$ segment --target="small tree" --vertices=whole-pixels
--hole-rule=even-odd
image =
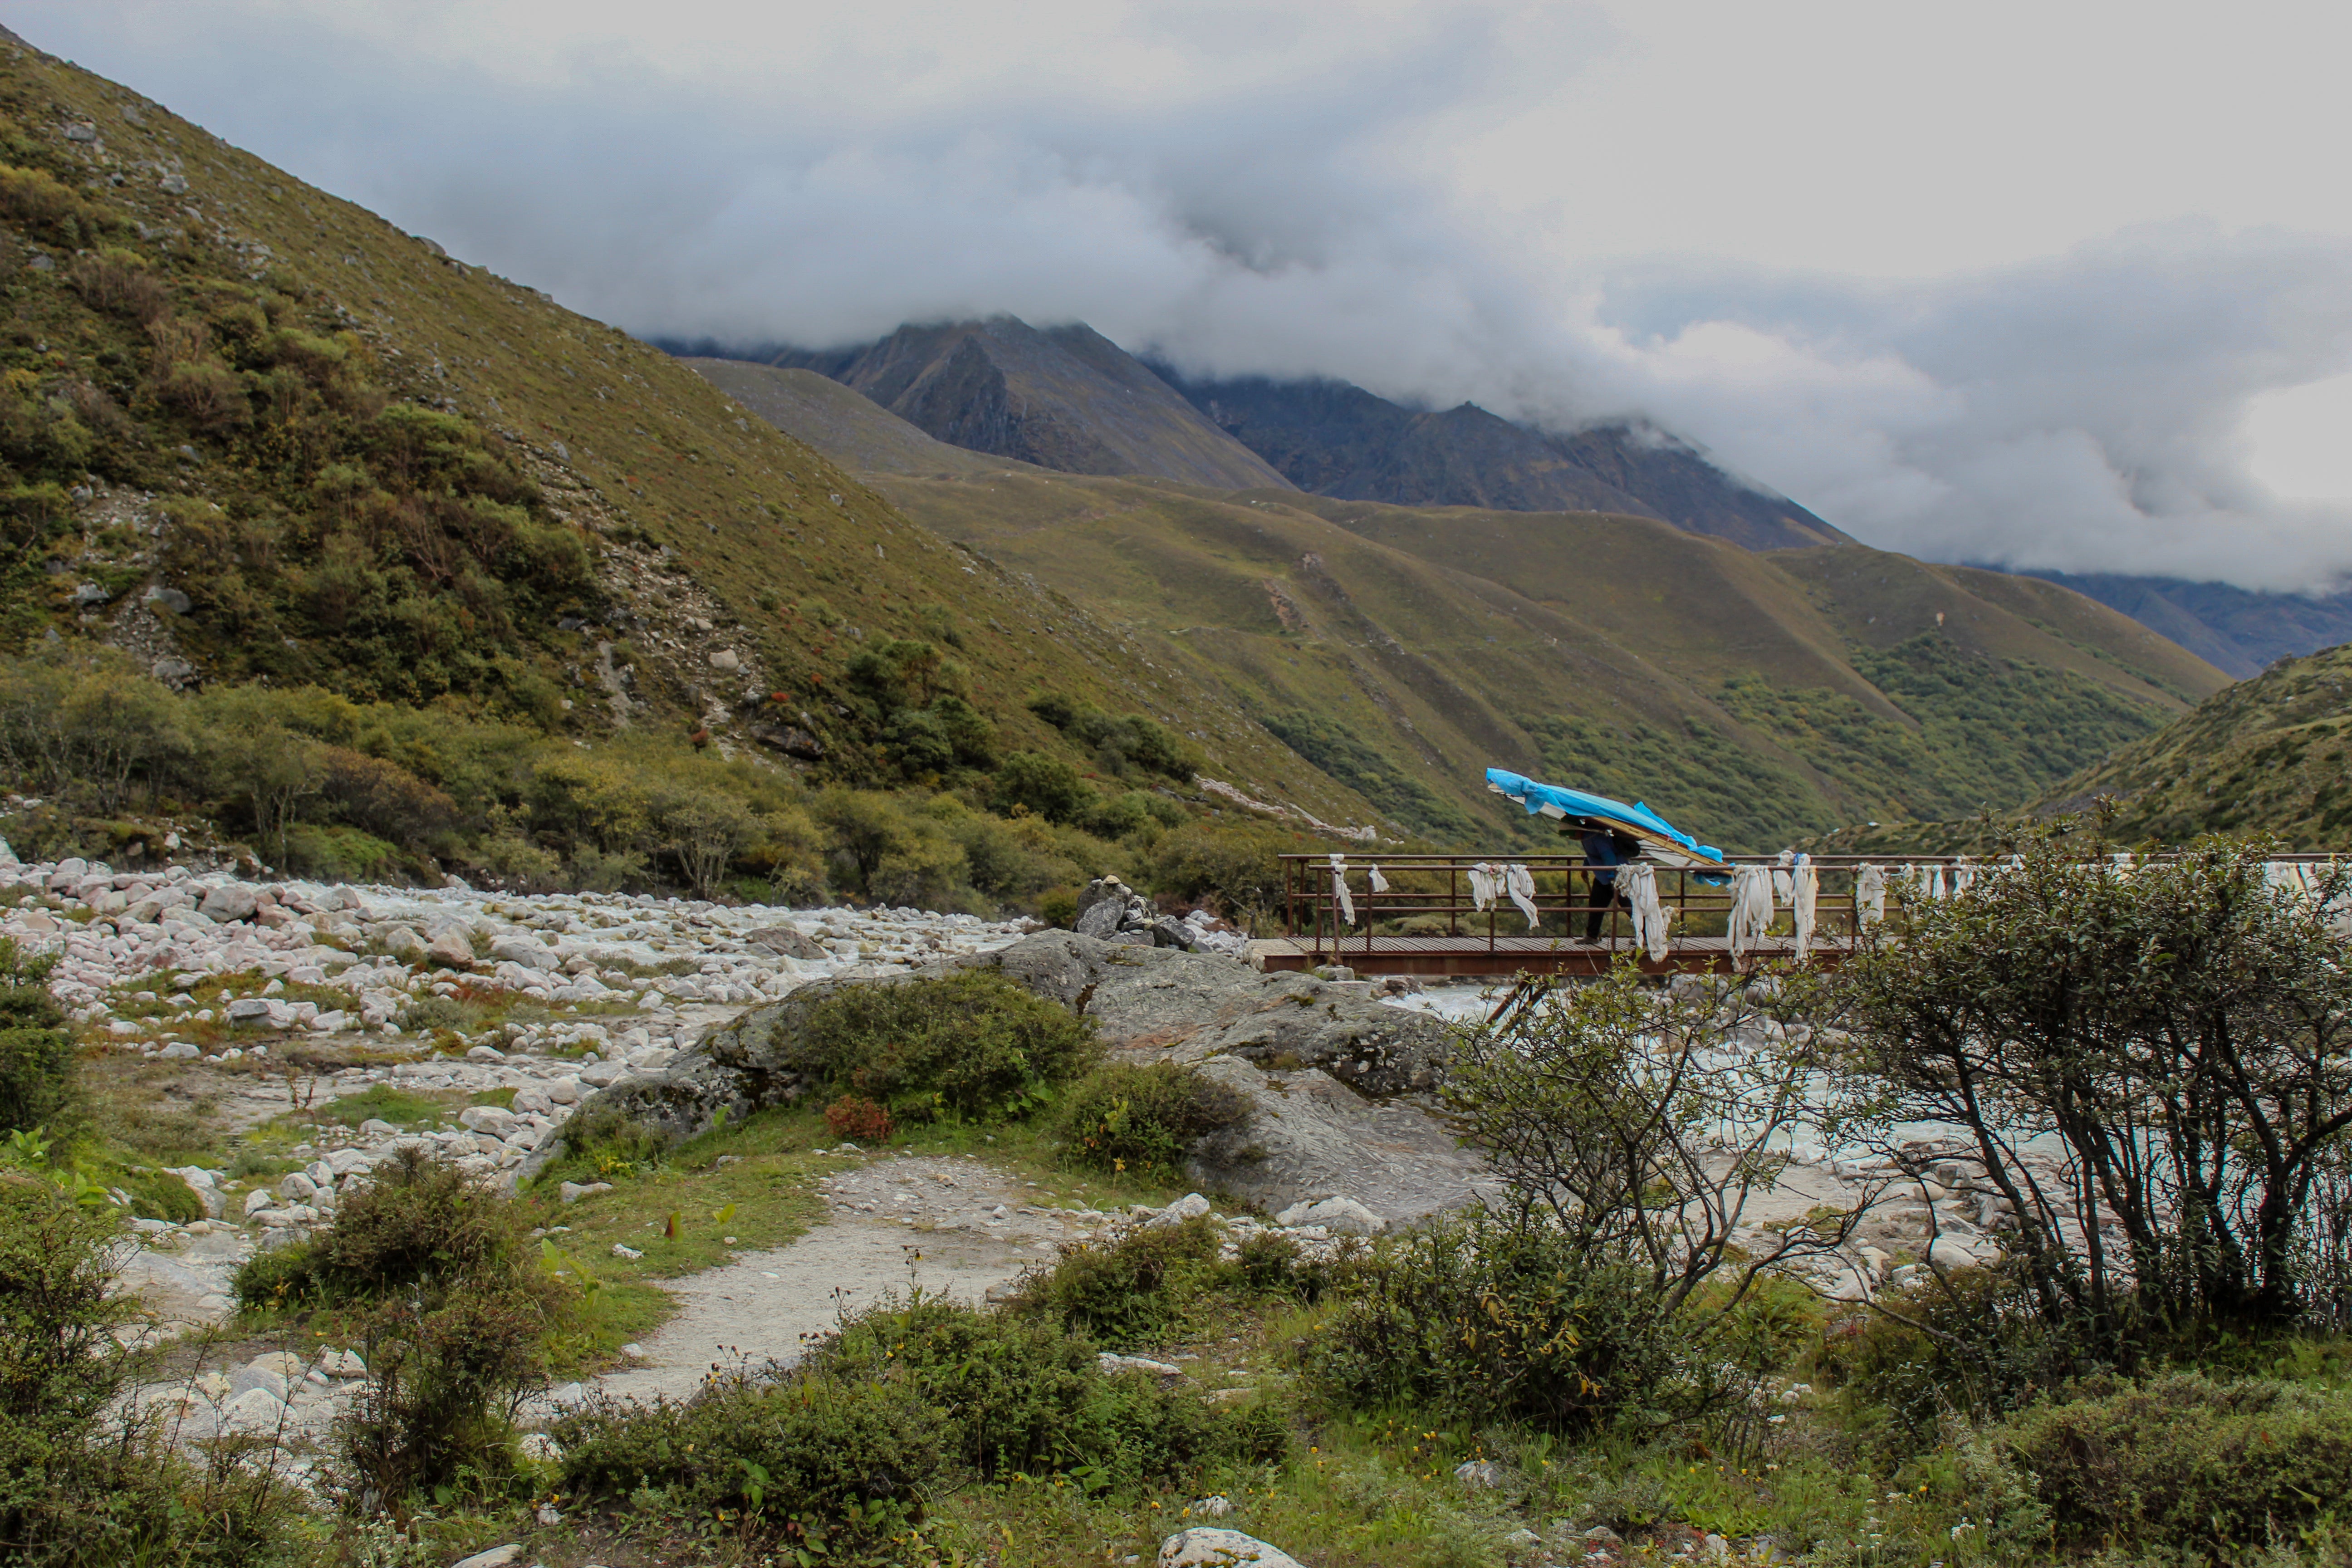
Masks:
[[[665,845],[676,857],[686,881],[698,898],[708,898],[724,877],[737,856],[755,839],[761,823],[742,800],[710,790],[683,789],[668,791],[655,800],[654,815]]]
[[[1790,1141],[1801,1131],[1833,1143],[1870,1108],[1862,1085],[1813,1048],[1802,1017],[1817,993],[1795,983],[1774,992],[1648,991],[1629,962],[1598,984],[1553,992],[1499,1026],[1467,1032],[1444,1096],[1457,1129],[1487,1154],[1500,1181],[1486,1212],[1418,1234],[1368,1279],[1332,1326],[1317,1358],[1320,1380],[1354,1404],[1430,1400],[1468,1419],[1520,1418],[1564,1430],[1662,1424],[1725,1409],[1748,1393],[1758,1320],[1747,1303],[1765,1270],[1843,1246],[1861,1210],[1820,1210],[1773,1229],[1748,1224],[1750,1199],[1773,1185],[1790,1162]]]
[[[1645,988],[1636,965],[1623,961],[1600,984],[1551,991],[1497,1026],[1466,1034],[1444,1097],[1456,1128],[1487,1153],[1503,1183],[1499,1205],[1516,1221],[1540,1214],[1583,1257],[1632,1266],[1664,1316],[1679,1311],[1729,1260],[1754,1197],[1771,1189],[1791,1163],[1797,1137],[1834,1147],[1867,1121],[1871,1088],[1811,1044],[1823,994],[1809,978],[1738,989],[1693,985],[1664,993]],[[1763,1270],[1844,1245],[1858,1211],[1835,1211],[1780,1229],[1745,1252],[1719,1306],[1733,1307]]]
[[[257,846],[281,860],[286,857],[289,832],[296,821],[301,802],[322,790],[328,775],[326,749],[310,736],[289,728],[282,720],[278,695],[258,687],[227,688],[205,694],[199,711],[209,773],[242,792],[248,802]]]
[[[2053,834],[2032,844],[2013,863],[1980,873],[1967,897],[1909,907],[1905,934],[1867,950],[1845,971],[1842,984],[1857,1021],[1863,1062],[1893,1087],[1896,1119],[1955,1126],[2011,1217],[2008,1244],[2030,1281],[2042,1318],[2093,1358],[2131,1358],[2164,1334],[2279,1327],[2301,1311],[2298,1268],[2309,1268],[2309,1202],[2352,1132],[2352,965],[2316,903],[2275,889],[2264,877],[2267,845],[2204,840],[2176,859],[2124,864],[2094,834]],[[1916,1177],[1935,1156],[1913,1147],[1888,1151]],[[2028,1153],[2036,1142],[2061,1151],[2047,1160]]]

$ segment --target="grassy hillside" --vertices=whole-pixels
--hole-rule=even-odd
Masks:
[[[2221,691],[2160,731],[2117,751],[2046,794],[2032,809],[2039,816],[2082,809],[2101,796],[2116,802],[2116,832],[2125,839],[2179,843],[2205,832],[2263,830],[2280,835],[2294,849],[2352,849],[2352,644],[2276,664],[2254,678]]]
[[[1142,650],[1050,587],[949,542],[673,359],[288,176],[124,89],[29,49],[0,46],[0,647],[65,665],[5,672],[21,718],[80,679],[195,693],[267,688],[268,732],[370,757],[461,808],[431,851],[467,865],[480,844],[549,840],[559,860],[583,847],[532,793],[549,757],[624,744],[631,777],[655,781],[702,751],[801,784],[954,791],[981,806],[1013,802],[998,766],[1030,752],[1097,779],[1108,801],[1144,780],[1105,772],[1105,746],[1032,711],[1041,691],[1128,734],[1145,723],[1209,774],[1336,824],[1369,818],[1359,796],[1299,759],[1223,693]],[[194,763],[213,716],[194,710],[157,723],[140,776],[252,832],[271,816],[250,784]],[[722,770],[709,782],[771,816],[782,807]],[[71,650],[112,650],[102,668]]]
[[[1234,700],[1306,758],[1378,805],[1394,828],[1450,841],[1538,830],[1483,791],[1483,767],[1495,763],[1646,799],[1696,832],[1736,848],[1770,847],[1844,822],[1944,816],[2017,802],[2184,710],[2224,678],[2119,615],[2034,581],[1934,566],[1853,546],[1759,554],[1643,518],[1384,507],[1285,491],[1218,492],[1142,479],[1097,479],[1015,467],[947,468],[887,409],[850,395],[806,399],[781,385],[767,406],[845,453],[873,453],[900,471],[868,477],[913,516],[1055,584]]]
[[[2147,734],[2222,679],[2096,605],[2042,626],[1971,587],[1967,575],[1858,548],[1762,556],[1643,519],[1379,508],[1267,492],[1219,495],[1161,483],[1003,473],[986,477],[874,476],[908,513],[1039,574],[1229,689],[1294,749],[1349,783],[1402,826],[1443,837],[1525,824],[1482,792],[1482,769],[1495,763],[1643,798],[1690,830],[1729,847],[1757,850],[1857,819],[1947,816],[2026,798],[2118,744]]]

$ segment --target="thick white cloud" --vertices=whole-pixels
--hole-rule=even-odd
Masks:
[[[1940,558],[2221,577],[2254,586],[2318,586],[2352,567],[2352,472],[2324,463],[2336,426],[2281,394],[2352,368],[2352,189],[2329,169],[2338,21],[2254,5],[2191,33],[2080,9],[1987,4],[1962,14],[1854,3],[1782,8],[1687,0],[1565,6],[1409,0],[1385,5],[747,5],[608,0],[18,0],[10,22],[35,42],[121,79],[300,174],[584,310],[644,333],[821,343],[876,335],[906,320],[1008,311],[1039,321],[1079,320],[1203,371],[1329,374],[1438,405],[1463,398],[1540,422],[1645,416],[1871,542]]]

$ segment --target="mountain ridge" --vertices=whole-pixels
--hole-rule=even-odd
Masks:
[[[1766,848],[1860,816],[2009,805],[2188,708],[2226,678],[2121,616],[2053,584],[1918,563],[1848,543],[1763,553],[1646,517],[1384,506],[1274,489],[1220,491],[1150,478],[1077,476],[985,458],[936,443],[869,399],[807,373],[711,360],[693,363],[768,416],[814,422],[800,433],[841,455],[870,454],[865,479],[911,515],[1085,603],[1157,661],[1224,690],[1293,749],[1377,805],[1396,830],[1477,839],[1529,830],[1481,785],[1488,762],[1643,795],[1673,819],[1738,848]]]
[[[761,360],[781,368],[814,370],[858,391],[942,442],[1064,471],[1105,474],[1142,473],[1227,488],[1287,484],[1274,468],[1206,420],[1140,363],[1082,323],[1040,329],[1002,314],[983,321],[906,325],[875,343],[831,351],[777,350]]]
[[[1801,548],[1852,541],[1805,508],[1724,471],[1696,447],[1654,427],[1615,422],[1556,435],[1516,424],[1468,402],[1443,411],[1417,411],[1343,382],[1322,379],[1276,381],[1262,376],[1206,382],[1186,378],[1171,365],[1147,360],[1146,364],[1238,441],[1265,457],[1297,489],[1335,499],[1532,511],[1589,510],[1650,517],[1757,549]]]

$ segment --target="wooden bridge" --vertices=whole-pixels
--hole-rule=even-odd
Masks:
[[[1364,973],[1432,977],[1504,976],[1517,973],[1598,974],[1630,956],[1647,973],[1738,973],[1801,957],[1786,899],[1777,900],[1771,927],[1737,954],[1727,932],[1735,891],[1692,870],[1654,868],[1658,900],[1671,916],[1664,958],[1638,948],[1624,908],[1604,908],[1596,940],[1583,935],[1596,904],[1581,855],[1555,853],[1479,857],[1445,855],[1349,856],[1344,872],[1354,919],[1341,904],[1329,855],[1285,854],[1284,932],[1251,942],[1252,960],[1266,970],[1300,970],[1341,963]],[[1885,875],[1888,909],[1906,867],[1942,889],[1984,870],[1990,863],[1963,857],[1914,857],[1901,861],[1830,855],[1809,860],[1816,877],[1815,924],[1801,960],[1833,966],[1853,952],[1864,924],[1855,888],[1864,868],[1874,864]],[[1534,921],[1501,890],[1483,904],[1473,896],[1473,869],[1524,867],[1533,885]],[[1724,862],[1727,874],[1744,865],[1780,869],[1777,857],[1731,857]],[[1371,891],[1370,872],[1377,865],[1389,887]],[[2300,855],[2281,858],[2305,862],[2330,857]]]

